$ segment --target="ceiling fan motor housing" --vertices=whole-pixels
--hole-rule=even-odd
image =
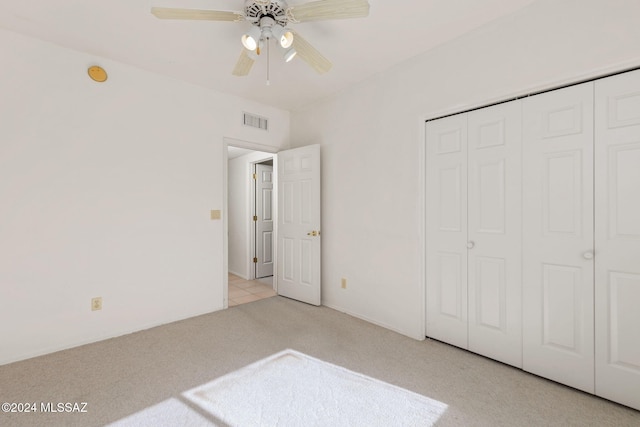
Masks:
[[[247,0],[245,3],[245,14],[246,20],[252,22],[253,25],[260,26],[262,18],[267,17],[271,18],[279,24],[283,26],[286,26],[288,22],[286,11],[288,6],[285,0]]]

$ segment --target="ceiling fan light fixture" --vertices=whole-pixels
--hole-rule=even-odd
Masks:
[[[243,35],[241,39],[243,46],[247,49],[251,51],[255,51],[259,44],[259,41],[261,37],[261,32],[260,27],[252,26],[247,33]]]
[[[242,36],[242,43],[245,48],[250,51],[255,51],[258,45],[256,40],[252,37],[247,34],[246,34]]]
[[[287,30],[281,37],[280,39],[280,43],[283,48],[288,48],[292,46],[293,42],[294,36],[292,31]]]
[[[276,23],[271,29],[273,35],[278,41],[281,47],[286,49],[290,47],[293,43],[294,36],[292,31]]]
[[[297,55],[297,51],[293,47],[289,47],[291,48],[286,49],[283,54],[285,62],[289,62]]]

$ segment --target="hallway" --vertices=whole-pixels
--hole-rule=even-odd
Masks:
[[[276,295],[276,293],[273,289],[272,283],[273,277],[269,277],[250,281],[243,279],[240,277],[229,273],[228,280],[228,306],[231,307],[238,305],[256,301],[262,299],[271,297]]]

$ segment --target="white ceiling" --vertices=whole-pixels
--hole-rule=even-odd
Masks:
[[[344,89],[388,68],[528,5],[535,0],[371,0],[370,16],[366,18],[302,23],[291,26],[334,63],[333,69],[325,75],[319,75],[300,59],[285,64],[276,49],[272,49],[270,64],[271,86],[266,86],[266,57],[261,57],[247,77],[232,77],[231,72],[241,50],[240,37],[251,24],[223,22],[159,20],[149,13],[151,6],[242,11],[244,0],[0,0],[0,27],[45,40],[62,46],[120,62],[202,86],[289,110],[299,108]],[[308,0],[289,0],[289,6],[304,3]]]

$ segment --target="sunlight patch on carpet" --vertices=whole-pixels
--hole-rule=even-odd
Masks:
[[[285,350],[183,394],[187,398],[211,415],[213,420],[218,420],[232,426],[432,426],[447,409],[446,404],[314,358],[293,350]]]
[[[320,360],[293,350],[285,350],[167,400],[119,420],[108,426],[115,427],[151,425],[155,427],[172,426],[262,427],[355,426],[416,426],[425,427],[434,425],[447,409],[446,404],[375,379]]]

